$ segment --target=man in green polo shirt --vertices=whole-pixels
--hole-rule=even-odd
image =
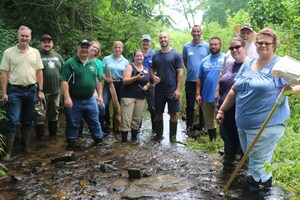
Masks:
[[[77,46],[77,54],[68,60],[63,64],[61,76],[61,87],[64,98],[64,110],[67,122],[66,133],[69,150],[75,150],[79,147],[76,143],[81,120],[84,119],[87,124],[88,124],[90,132],[96,144],[101,144],[103,135],[98,117],[99,113],[98,103],[103,104],[102,93],[102,85],[100,81],[100,77],[95,62],[89,59],[89,50],[90,42],[87,40],[81,40]],[[99,96],[97,99],[93,96],[95,89],[95,87]]]

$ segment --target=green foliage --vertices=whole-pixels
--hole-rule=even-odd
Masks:
[[[210,153],[216,153],[221,149],[223,149],[224,145],[223,141],[219,138],[217,138],[217,140],[210,142],[209,141],[208,136],[201,136],[196,139],[198,140],[193,139],[189,139],[187,142],[187,144],[191,149],[195,150],[199,150],[206,151]]]
[[[228,26],[228,19],[229,15],[230,17],[234,16],[235,13],[242,9],[246,10],[248,6],[248,0],[228,0],[224,1],[216,0],[204,0],[203,7],[206,11],[203,17],[203,20],[205,24],[209,24],[213,22],[217,22],[221,27],[225,27]]]

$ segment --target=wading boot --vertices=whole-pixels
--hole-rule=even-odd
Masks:
[[[208,129],[208,132],[210,141],[211,143],[214,139],[215,141],[217,137],[216,128],[212,129]]]
[[[22,138],[24,145],[24,152],[29,153],[33,152],[32,151],[30,146],[31,144],[31,131],[29,130],[23,130],[21,131],[22,137]]]
[[[76,144],[76,140],[74,139],[67,139],[68,147],[67,145],[67,150],[73,151],[77,151],[81,150],[81,146],[78,144]]]
[[[82,139],[83,135],[84,121],[85,120],[81,120],[80,125],[79,132],[78,133],[78,137],[81,137]]]
[[[231,155],[225,154],[223,160],[223,169],[225,170],[229,170],[233,169],[234,166],[235,156]]]
[[[155,125],[155,133],[156,133],[154,137],[155,142],[156,141],[159,141],[163,139],[163,120],[156,120]]]
[[[138,130],[131,130],[131,139],[132,141],[136,141],[137,140]]]
[[[45,140],[44,125],[45,124],[35,124],[34,127],[35,127],[36,137],[37,139],[43,141]]]
[[[58,121],[50,121],[48,122],[48,126],[49,136],[51,137],[55,137],[57,136],[58,126]]]
[[[151,115],[151,119],[152,129],[152,133],[155,133],[155,113],[150,113]]]
[[[15,134],[8,134],[5,136],[6,142],[6,152],[2,159],[5,161],[9,161],[11,159],[11,155],[14,142],[15,136]]]
[[[128,142],[128,138],[127,140],[128,135],[128,131],[121,131],[121,139],[122,143],[124,143]]]
[[[169,121],[169,127],[170,135],[169,135],[171,143],[172,142],[176,142],[177,127],[177,122],[175,122]]]

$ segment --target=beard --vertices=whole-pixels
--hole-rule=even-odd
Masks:
[[[220,49],[217,49],[213,48],[215,49],[210,49],[210,53],[213,55],[216,55],[220,53]]]

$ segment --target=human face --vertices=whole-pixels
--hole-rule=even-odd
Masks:
[[[141,51],[137,51],[134,56],[135,63],[140,64],[142,64],[144,59],[143,53]]]
[[[90,47],[90,54],[94,56],[98,55],[100,51],[100,48],[98,44],[97,43],[93,43]]]
[[[142,46],[144,50],[147,50],[151,48],[151,41],[150,41],[146,39],[142,41]]]
[[[89,46],[85,45],[80,45],[78,46],[77,47],[77,55],[81,58],[88,58],[90,52],[89,50]]]
[[[30,45],[29,44],[29,43],[31,39],[31,34],[30,30],[25,29],[20,31],[19,32],[17,36],[19,45],[24,46]]]
[[[252,31],[248,29],[242,29],[240,32],[240,37],[246,42],[251,42],[253,41],[253,37],[254,35]]]
[[[120,45],[118,44],[114,46],[114,54],[117,58],[118,57],[122,54],[123,50],[123,47]]]
[[[41,49],[47,52],[50,52],[51,51],[53,47],[53,43],[52,40],[46,39],[42,41],[41,40],[40,45]]]
[[[167,33],[163,32],[162,32],[159,37],[159,40],[161,47],[165,47],[169,46],[169,37]]]
[[[239,63],[244,61],[246,57],[246,50],[245,46],[242,45],[240,41],[233,40],[230,44],[230,47],[234,47],[236,48],[231,48],[230,51],[232,57]]]
[[[273,38],[269,35],[261,34],[257,39],[256,43],[257,52],[259,55],[260,56],[269,55],[273,55],[275,51],[275,46]]]
[[[201,36],[203,33],[201,29],[202,28],[195,26],[197,27],[193,27],[191,33],[192,37],[193,35],[193,40],[200,40],[201,38]]]
[[[209,42],[209,48],[212,55],[216,55],[220,53],[221,45],[220,41],[217,39],[211,39]]]

